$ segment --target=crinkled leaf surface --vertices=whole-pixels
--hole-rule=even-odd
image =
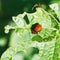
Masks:
[[[36,12],[33,13],[27,13],[25,12],[23,14],[20,14],[19,15],[15,17],[14,15],[13,20],[15,22],[16,26],[13,26],[13,27],[12,26],[7,26],[5,28],[7,32],[7,30],[9,30],[9,29],[15,29],[16,32],[15,32],[15,34],[13,34],[15,36],[15,35],[18,37],[18,39],[15,39],[13,36],[11,36],[11,43],[10,44],[11,46],[15,46],[15,44],[18,44],[19,42],[22,42],[22,41],[28,41],[28,40],[32,40],[32,39],[34,40],[35,39],[35,40],[38,40],[34,38],[34,39],[32,38],[37,36],[37,34],[32,34],[32,32],[31,32],[31,26],[36,23],[38,23],[42,25],[42,30],[38,33],[38,36],[40,36],[42,38],[42,41],[45,38],[50,36],[55,36],[55,34],[52,33],[56,33],[54,32],[57,29],[54,27],[58,25],[57,22],[54,20],[54,18],[51,18],[51,16],[49,15],[49,13],[45,11],[44,9],[41,8],[38,8],[36,9]],[[27,21],[29,21],[29,24],[27,24]],[[27,18],[27,21],[26,21],[26,18]],[[25,17],[26,15],[27,17]],[[14,40],[15,39],[15,41]],[[14,38],[14,39],[13,38]],[[20,39],[20,40],[19,39]],[[12,41],[13,40],[13,41]],[[14,42],[13,41],[14,41]]]
[[[30,41],[28,42],[24,42],[20,44],[17,44],[19,45],[15,47],[11,47],[2,55],[1,60],[8,60],[12,59],[12,58],[16,53],[20,51],[24,51],[24,53],[28,55],[27,51],[29,50],[29,47],[37,47],[39,50],[39,55],[38,53],[39,60],[53,60],[54,49],[55,47],[55,41],[48,42],[44,42],[40,43],[35,41]]]
[[[60,31],[57,31],[57,39],[56,40],[54,53],[53,60],[60,60]]]

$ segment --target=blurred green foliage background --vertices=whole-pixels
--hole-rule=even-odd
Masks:
[[[0,0],[0,57],[1,55],[8,47],[9,42],[10,38],[10,32],[9,34],[5,34],[4,31],[4,26],[8,24],[10,23],[8,22],[12,23],[9,21],[12,21],[12,16],[15,16],[19,14],[24,12],[25,11],[29,13],[35,12],[33,10],[32,12],[32,7],[36,4],[38,3],[43,4],[46,6],[47,4],[47,6],[52,3],[56,3],[55,2],[59,3],[59,0]],[[46,9],[47,11],[47,8]]]

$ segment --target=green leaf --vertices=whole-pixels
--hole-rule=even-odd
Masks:
[[[13,20],[17,26],[17,27],[22,28],[24,28],[26,24],[26,23],[23,18],[26,13],[22,14],[21,14],[15,17],[12,17]]]
[[[33,47],[35,47],[39,49],[39,51],[38,56],[39,60],[50,60],[51,59],[52,60],[54,52],[55,45],[55,41],[48,42],[44,42],[40,43],[35,41],[28,41],[30,42],[26,42],[22,43],[17,45],[19,46],[11,47],[7,50],[6,50],[4,54],[2,55],[1,60],[4,60],[8,58],[8,60],[11,60],[9,59],[13,58],[13,55],[14,57],[16,53],[20,51],[23,51],[28,57],[28,52],[27,54],[28,50],[31,50],[28,48]]]
[[[60,58],[60,31],[57,31],[57,33],[55,45],[54,53],[53,60],[59,60]]]
[[[31,38],[31,32],[30,34],[29,30],[25,29],[21,29],[20,28],[16,29],[16,31],[13,31],[10,37],[10,42],[9,46],[15,46],[25,41],[27,41],[31,40],[32,36]]]
[[[19,52],[13,56],[12,59],[13,60],[24,60],[24,53],[23,52]]]
[[[16,25],[17,26],[12,26],[14,27],[10,26],[9,26],[5,28],[9,31],[11,29],[15,29],[15,30],[12,34],[10,40],[11,40],[10,43],[10,48],[7,49],[9,50],[6,50],[3,54],[1,58],[1,60],[9,60],[13,59],[14,60],[17,54],[18,56],[17,57],[21,55],[16,53],[19,53],[17,52],[23,51],[24,53],[27,57],[25,58],[28,60],[32,60],[30,59],[34,60],[35,58],[34,56],[35,56],[39,57],[37,58],[36,59],[41,60],[55,60],[55,56],[56,58],[56,60],[59,58],[59,52],[58,54],[59,48],[59,46],[58,48],[60,41],[59,40],[60,38],[58,38],[60,35],[59,36],[60,32],[59,31],[60,27],[59,23],[58,23],[56,18],[55,20],[55,17],[51,14],[50,14],[43,9],[42,8],[38,8],[37,7],[36,12],[32,13],[28,13],[24,12],[23,14],[20,14],[15,17],[13,17],[13,20]],[[42,30],[36,34],[33,34],[31,30],[32,25],[37,23],[42,25]],[[35,55],[35,54],[37,50],[32,49],[31,51],[31,48],[34,48],[32,47],[37,48],[38,48],[39,51],[37,55]],[[33,57],[29,55],[31,55],[32,53]]]
[[[14,28],[8,27],[9,29],[15,29],[16,30],[16,36],[19,36],[18,39],[15,39],[15,37],[14,37],[14,39],[13,39],[13,37],[11,39],[12,42],[11,43],[10,46],[11,44],[13,45],[15,45],[15,44],[24,40],[27,41],[27,40],[33,40],[33,37],[36,37],[37,36],[37,37],[39,36],[43,38],[41,40],[43,40],[46,37],[53,35],[51,33],[56,30],[55,27],[56,25],[58,25],[54,18],[49,15],[50,14],[43,9],[42,8],[38,8],[36,9],[36,12],[33,13],[27,13],[25,12],[22,14],[17,15],[16,17],[13,17],[13,20],[15,23],[17,25],[15,27],[13,27]],[[31,32],[31,27],[33,24],[38,23],[42,25],[42,30],[38,33],[38,35],[37,34],[32,34],[32,32]],[[25,19],[27,18],[27,20],[29,20],[29,24],[28,25]],[[40,40],[40,38],[38,38],[36,39],[34,38],[36,40],[38,41],[38,39]],[[19,39],[21,40],[19,41]],[[27,17],[24,17],[27,16]],[[22,34],[22,33],[24,33]],[[19,34],[17,35],[17,34]],[[12,41],[12,40],[14,40]],[[7,28],[6,28],[7,29]],[[15,36],[15,35],[14,36]],[[16,37],[17,38],[17,37]],[[14,41],[14,42],[13,42]],[[16,42],[15,41],[16,41]],[[15,43],[14,43],[15,42]],[[13,44],[12,44],[13,43]]]
[[[59,20],[60,22],[60,5],[56,3],[52,4],[51,3],[50,7],[53,11],[54,10],[57,16],[57,17]]]

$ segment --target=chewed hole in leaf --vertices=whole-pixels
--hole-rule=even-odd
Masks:
[[[29,55],[30,55],[34,56],[32,55],[37,54],[39,53],[39,49],[36,47],[33,47],[29,48],[29,52],[28,50]]]
[[[31,30],[33,34],[36,34],[42,30],[42,25],[38,23],[36,23],[31,26]]]
[[[43,40],[41,36],[37,35],[33,37],[32,40],[33,41],[43,42],[41,41]]]
[[[25,15],[24,17],[24,21],[25,20],[27,24],[29,24],[29,20],[27,15]]]

